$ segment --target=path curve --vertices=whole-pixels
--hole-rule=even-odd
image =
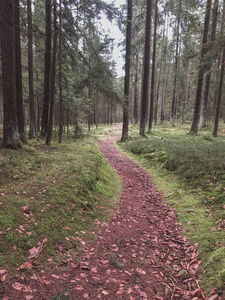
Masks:
[[[14,299],[26,299],[45,300],[50,299],[52,292],[67,290],[71,300],[87,299],[94,300],[98,299],[117,300],[123,299],[134,300],[140,299],[145,300],[171,300],[175,299],[194,300],[206,299],[202,290],[199,286],[196,276],[196,271],[200,263],[195,246],[189,244],[181,234],[181,226],[177,222],[174,210],[169,208],[166,204],[162,202],[160,194],[155,189],[148,173],[127,157],[120,152],[114,144],[115,138],[100,141],[99,145],[103,155],[123,179],[123,187],[121,200],[115,213],[109,223],[101,223],[97,240],[84,248],[84,252],[80,253],[78,258],[80,262],[72,258],[68,262],[71,270],[62,271],[63,266],[56,268],[50,276],[40,280],[32,277],[26,282],[33,292],[29,299],[29,291],[25,293],[20,292],[14,293]],[[8,300],[7,294],[3,299]]]

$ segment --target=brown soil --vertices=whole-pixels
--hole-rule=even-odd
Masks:
[[[107,299],[152,300],[156,299],[167,300],[179,299],[194,300],[207,299],[196,276],[196,272],[200,263],[195,245],[190,245],[185,237],[181,235],[181,225],[177,223],[174,210],[168,207],[161,199],[161,195],[155,189],[148,173],[120,152],[114,145],[115,138],[99,142],[101,151],[122,178],[124,185],[120,203],[109,223],[100,223],[97,219],[95,223],[99,223],[99,229],[96,233],[96,241],[84,247],[82,252],[66,260],[59,266],[49,273],[42,272],[38,275],[24,274],[19,280],[8,283],[3,287],[4,295],[0,293],[0,298],[5,300],[30,299],[40,300],[49,299],[58,293],[64,291],[64,297],[53,299]]]

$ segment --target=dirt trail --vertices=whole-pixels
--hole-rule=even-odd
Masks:
[[[196,278],[196,271],[200,263],[198,257],[195,246],[189,244],[181,234],[181,227],[176,220],[173,209],[168,208],[161,200],[160,194],[156,191],[148,174],[134,162],[122,154],[114,145],[115,138],[100,142],[100,148],[103,154],[117,171],[124,183],[121,200],[117,210],[108,224],[102,223],[97,233],[98,239],[91,244],[84,247],[84,251],[74,258],[72,257],[64,263],[71,268],[63,270],[63,266],[54,269],[51,274],[44,274],[38,278],[31,276],[23,281],[24,287],[21,291],[7,287],[4,300],[28,299],[49,299],[58,291],[66,290],[71,299],[89,299],[93,300],[100,299],[109,299],[150,300],[159,299],[163,300],[184,299],[200,300],[206,298]],[[24,293],[25,287],[29,290]]]

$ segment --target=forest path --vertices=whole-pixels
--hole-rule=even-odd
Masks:
[[[162,202],[160,194],[155,189],[148,173],[118,150],[114,143],[118,136],[99,141],[100,148],[104,156],[123,179],[123,187],[120,204],[108,224],[101,222],[96,241],[84,246],[84,250],[76,257],[72,257],[65,262],[66,266],[61,266],[54,269],[51,274],[45,274],[41,277],[30,276],[26,281],[23,289],[17,290],[11,288],[3,299],[7,300],[26,299],[44,300],[55,299],[89,299],[93,300],[100,299],[118,300],[123,299],[135,300],[140,299],[147,300],[162,299],[160,300],[187,299],[197,300],[207,299],[196,278],[196,271],[200,263],[195,246],[189,244],[181,234],[181,226],[176,221],[174,210],[169,208],[166,204]],[[63,289],[65,292],[63,297],[50,298]]]

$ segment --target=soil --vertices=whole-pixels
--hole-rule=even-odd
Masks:
[[[134,162],[119,151],[114,144],[116,137],[98,142],[104,156],[123,179],[123,187],[121,200],[109,223],[105,223],[95,220],[95,224],[99,224],[98,231],[92,233],[96,235],[96,240],[90,244],[84,245],[82,252],[66,259],[49,273],[42,271],[39,275],[23,274],[21,278],[5,284],[0,291],[0,299],[9,300],[33,299],[37,300],[62,299],[89,299],[93,300],[104,299],[155,300],[190,299],[194,300],[207,299],[199,281],[196,276],[196,272],[200,264],[197,251],[197,245],[191,245],[181,233],[182,229],[175,216],[175,211],[167,206],[163,201],[160,194],[154,187],[149,174]],[[58,293],[58,298],[52,298]]]

